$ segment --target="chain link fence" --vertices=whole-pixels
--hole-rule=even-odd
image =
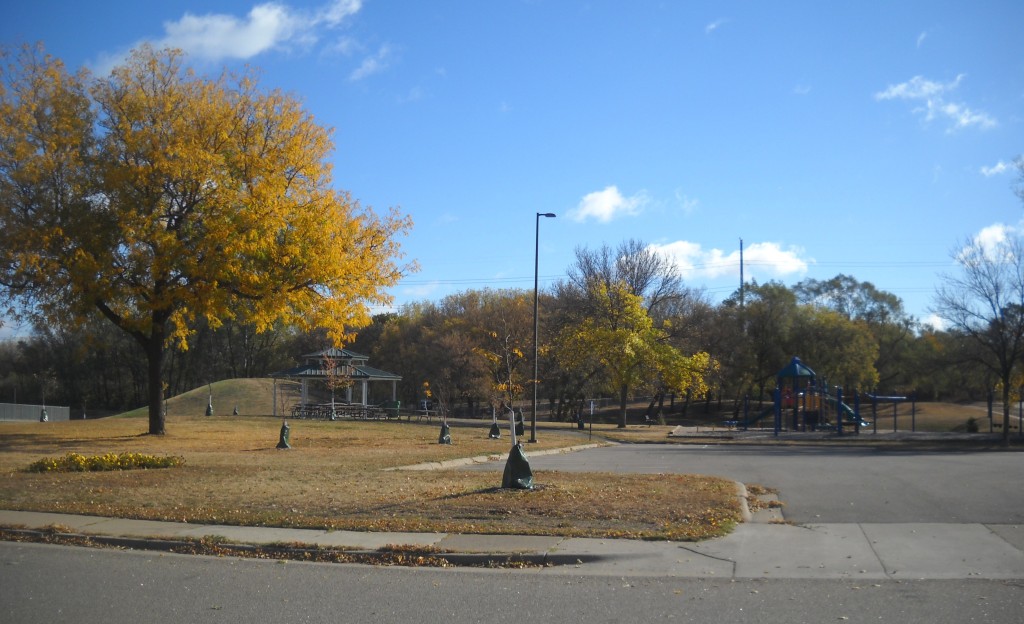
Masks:
[[[47,421],[68,421],[70,418],[70,408],[66,406],[49,406],[5,403],[0,403],[0,421],[41,421],[45,409]]]

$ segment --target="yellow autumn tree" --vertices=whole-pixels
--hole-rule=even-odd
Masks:
[[[620,281],[609,285],[595,279],[588,284],[587,295],[592,304],[592,313],[576,324],[564,327],[558,338],[556,352],[561,366],[572,368],[594,368],[596,378],[603,378],[609,389],[618,394],[620,409],[618,428],[627,427],[627,403],[630,389],[657,379],[666,387],[681,393],[689,391],[700,393],[707,391],[705,377],[718,366],[704,351],[688,357],[666,342],[667,334],[655,325],[643,304],[642,298],[629,292],[625,283]]]
[[[96,78],[83,71],[74,74],[39,48],[26,48],[14,56],[5,52],[0,87],[0,296],[11,314],[45,323],[76,323],[98,314],[132,336],[145,351],[148,363],[149,433],[165,433],[161,402],[164,353],[172,346],[185,349],[196,321],[203,319],[213,327],[240,316],[263,331],[279,320],[305,329],[323,327],[339,347],[354,330],[369,323],[368,305],[390,302],[385,289],[398,281],[404,269],[396,237],[407,232],[412,223],[394,210],[380,216],[334,188],[328,157],[333,149],[332,132],[316,123],[295,98],[278,91],[262,92],[252,72],[208,78],[195,74],[180,51],[140,47],[106,77]]]

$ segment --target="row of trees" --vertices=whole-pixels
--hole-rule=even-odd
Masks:
[[[668,394],[728,400],[737,408],[742,397],[766,398],[775,384],[775,375],[796,353],[837,386],[892,392],[916,390],[931,397],[961,396],[964,389],[987,387],[981,378],[965,384],[947,365],[938,348],[950,341],[944,333],[921,329],[903,310],[899,298],[843,274],[827,281],[808,280],[789,288],[777,282],[751,284],[716,306],[700,291],[685,287],[674,268],[639,241],[628,241],[617,248],[579,249],[567,279],[541,295],[540,358],[540,394],[555,414],[567,418],[581,408],[584,397],[613,396],[622,405],[628,395],[654,396],[649,415],[655,414]],[[371,355],[374,363],[405,375],[404,396],[412,399],[425,379],[442,404],[475,412],[480,404],[520,399],[531,380],[532,292],[476,290],[406,307],[398,313],[379,316],[358,337],[353,348]]]
[[[796,354],[834,385],[886,393],[916,392],[923,399],[983,399],[992,388],[1017,388],[1016,377],[1002,384],[998,359],[967,330],[976,325],[965,318],[947,332],[922,326],[904,312],[900,298],[843,274],[829,280],[805,280],[790,288],[778,282],[750,283],[719,304],[712,304],[702,292],[685,286],[674,267],[640,241],[630,240],[614,248],[578,249],[567,278],[541,294],[539,395],[557,417],[568,419],[584,407],[585,398],[612,396],[620,406],[620,424],[625,423],[625,401],[633,395],[653,396],[649,414],[653,417],[670,395],[723,401],[735,410],[744,396],[767,401],[777,371]],[[369,356],[374,365],[403,375],[399,396],[407,406],[428,396],[453,413],[476,416],[504,403],[521,405],[532,389],[532,291],[469,290],[437,301],[409,304],[397,312],[376,316],[350,347]],[[63,331],[43,325],[33,338],[0,347],[0,393],[28,398],[47,392],[53,401],[113,408],[133,407],[145,402],[145,360],[128,338],[106,324],[94,323]],[[170,395],[227,377],[261,376],[293,364],[295,356],[325,347],[328,336],[281,325],[257,335],[251,326],[230,322],[217,328],[199,327],[187,352],[172,351],[164,380]],[[992,302],[1007,311],[999,320],[1024,332],[1019,305]],[[963,303],[966,284],[951,282],[944,296]],[[989,322],[976,338],[994,340],[998,328]],[[982,280],[969,275],[961,278],[974,285]]]
[[[663,397],[667,393],[706,393],[706,381],[717,368],[709,354],[681,339],[672,322],[692,294],[665,260],[636,241],[629,241],[616,253],[606,247],[596,251],[580,249],[569,279],[541,297],[543,312],[539,338],[541,394],[559,416],[566,417],[580,409],[583,398],[606,393],[618,398],[620,426],[625,426],[627,398],[639,390]],[[461,408],[474,415],[481,406],[515,405],[532,386],[533,294],[518,290],[473,290],[432,302],[407,305],[400,313],[378,316],[370,327],[361,332],[353,348],[370,354],[375,364],[401,373],[406,379],[403,396],[408,399],[419,381],[427,381],[435,399],[450,410]]]

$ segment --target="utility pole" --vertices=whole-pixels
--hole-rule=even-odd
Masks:
[[[741,238],[739,239],[740,247],[740,306],[742,311],[744,305],[744,256],[743,239]]]

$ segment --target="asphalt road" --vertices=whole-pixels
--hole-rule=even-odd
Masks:
[[[545,471],[708,474],[732,479],[747,484],[757,484],[778,489],[786,520],[798,523],[970,523],[1011,524],[1024,523],[1024,453],[964,451],[925,452],[890,450],[862,447],[639,444],[605,447],[570,453],[529,458],[537,483],[543,483]],[[480,470],[503,470],[503,462],[493,462],[475,467]]]
[[[438,570],[246,560],[0,542],[0,621],[15,624],[81,623],[86,622],[168,624],[190,623],[317,622],[456,624],[476,622],[530,624],[541,622],[690,622],[743,623],[900,622],[1017,624],[1024,607],[1024,584],[1018,581],[952,581],[748,580],[553,576],[542,570]]]

